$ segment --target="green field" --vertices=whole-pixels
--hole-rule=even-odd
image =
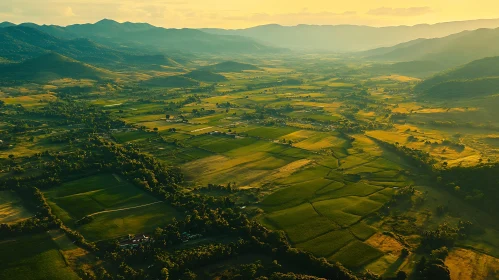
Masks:
[[[133,209],[99,214],[94,216],[95,219],[90,223],[81,226],[77,229],[88,239],[94,241],[110,239],[125,236],[128,234],[133,234],[150,232],[159,227],[164,226],[170,222],[174,218],[180,218],[181,216],[176,210],[164,203],[158,203],[151,205]]]
[[[49,203],[55,214],[67,224],[80,230],[86,238],[93,241],[119,237],[131,233],[148,232],[161,225],[167,224],[172,218],[178,215],[175,210],[117,176],[110,174],[100,174],[65,183],[46,192]],[[89,215],[94,218],[90,223],[80,226],[76,225],[77,220]]]
[[[28,280],[38,280],[47,279],[62,280],[81,279],[67,265],[57,246],[46,233],[20,237],[12,240],[4,240],[0,241],[0,279],[9,280],[25,279]]]
[[[138,130],[137,131],[133,131],[125,132],[114,133],[112,136],[120,143],[124,143],[141,139],[143,139],[156,136],[155,135],[155,134],[149,132]]]
[[[383,254],[382,252],[362,242],[358,241],[353,241],[328,259],[335,261],[339,261],[348,268],[354,269],[366,264],[382,256]]]

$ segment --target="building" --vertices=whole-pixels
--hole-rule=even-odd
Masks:
[[[147,243],[152,241],[152,240],[149,235],[142,234],[138,234],[140,235],[130,235],[125,239],[119,242],[119,244],[120,248],[129,249],[138,247],[141,244]]]

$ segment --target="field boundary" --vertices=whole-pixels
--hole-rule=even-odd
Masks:
[[[142,205],[130,207],[123,208],[117,209],[107,210],[94,213],[87,215],[87,217],[89,217],[101,214],[115,212],[123,211],[128,210],[140,208],[145,207],[156,204],[161,203],[163,203],[163,201],[158,201],[156,202],[150,203]]]

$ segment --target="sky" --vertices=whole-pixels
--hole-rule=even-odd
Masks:
[[[92,23],[106,18],[118,21],[145,22],[168,28],[191,28],[212,27],[232,29],[275,23],[283,25],[312,24],[328,25],[347,24],[379,26],[410,25],[476,19],[499,18],[499,1],[495,0],[366,0],[249,0],[84,0],[0,0],[0,22],[7,21],[16,23],[27,22],[46,24],[67,25],[77,23]]]

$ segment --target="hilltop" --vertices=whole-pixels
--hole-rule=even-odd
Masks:
[[[240,72],[250,70],[260,70],[260,68],[254,65],[232,61],[226,61],[217,64],[205,66],[200,68],[200,70],[209,71],[218,73],[223,72]]]
[[[0,67],[0,75],[2,79],[32,81],[43,82],[62,78],[87,79],[101,80],[111,78],[115,76],[112,72],[91,66],[56,53],[50,53],[18,63],[4,65]]]
[[[195,70],[183,75],[185,77],[204,82],[220,82],[227,81],[226,77],[220,74],[214,73],[209,71],[201,70]]]

